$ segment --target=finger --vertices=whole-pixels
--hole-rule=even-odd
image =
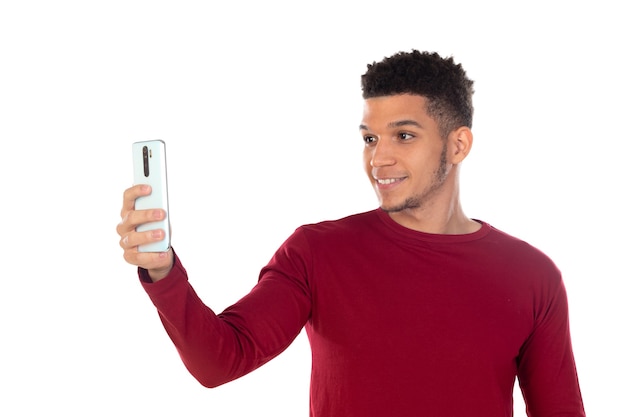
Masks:
[[[165,210],[158,208],[153,209],[137,210],[130,210],[125,213],[120,223],[122,225],[127,225],[133,228],[140,224],[149,223],[165,219],[166,215]]]
[[[164,252],[139,252],[138,247],[142,245],[160,241],[166,236],[163,230],[151,230],[143,232],[131,232],[121,238],[119,243],[124,251],[123,256],[127,263],[147,269],[160,269],[168,266],[172,262],[162,258],[172,257]]]
[[[158,208],[154,209],[138,210],[128,211],[120,223],[118,224],[118,228],[123,231],[124,230],[130,231],[135,229],[139,225],[163,220],[166,218],[166,214],[165,210]]]
[[[119,243],[120,247],[126,251],[133,251],[137,252],[138,246],[156,242],[163,240],[165,237],[165,232],[160,229],[157,229],[140,232],[132,231],[121,236]]]
[[[167,252],[124,252],[124,258],[127,263],[149,270],[155,270],[168,268],[172,262],[172,253],[170,248]]]
[[[167,215],[166,211],[162,209],[157,209],[135,210],[132,209],[121,213],[123,214],[122,220],[117,224],[116,229],[119,236],[122,237],[128,233],[135,230],[139,225],[163,220]]]
[[[135,206],[135,200],[139,197],[148,195],[151,193],[151,189],[150,185],[146,184],[139,184],[131,187],[125,190],[123,194],[123,201],[121,213],[121,217],[124,218],[129,211],[134,210]]]
[[[120,247],[124,250],[124,258],[129,264],[140,266],[144,268],[149,269],[153,267],[153,259],[148,255],[152,252],[139,252],[139,246],[160,241],[165,238],[165,231],[158,229],[156,230],[150,230],[143,232],[135,232],[135,231],[128,233],[121,238],[119,242]]]

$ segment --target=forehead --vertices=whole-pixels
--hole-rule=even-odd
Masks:
[[[433,123],[434,121],[426,112],[426,98],[418,95],[405,94],[384,96],[379,97],[369,98],[364,101],[363,114],[363,126],[385,125],[400,120],[415,120],[420,122],[426,122],[429,118]]]

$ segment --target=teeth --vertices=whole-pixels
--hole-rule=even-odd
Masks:
[[[377,179],[377,182],[380,184],[386,185],[399,181],[398,179],[393,179],[394,178],[390,179]]]

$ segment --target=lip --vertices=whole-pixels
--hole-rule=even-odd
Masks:
[[[375,184],[378,189],[383,190],[388,190],[396,187],[403,183],[406,177],[390,177],[388,178],[374,178]]]

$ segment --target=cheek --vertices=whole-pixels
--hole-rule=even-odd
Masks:
[[[362,157],[363,168],[364,170],[368,175],[369,176],[371,172],[372,167],[371,166],[371,153],[364,149]]]

